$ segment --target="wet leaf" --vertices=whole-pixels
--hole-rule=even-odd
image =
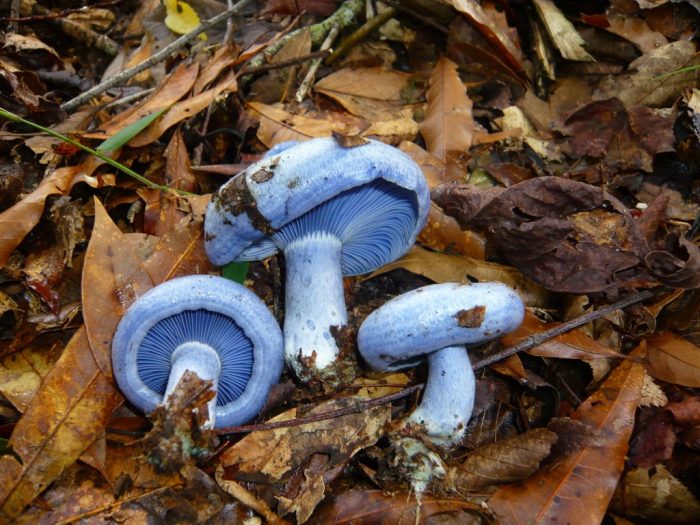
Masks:
[[[671,383],[693,387],[700,387],[700,348],[685,339],[670,332],[661,332],[647,338],[648,371],[654,377]]]
[[[473,130],[472,103],[466,93],[466,89],[457,72],[457,64],[444,57],[438,60],[431,74],[430,81],[430,86],[426,94],[428,104],[425,118],[420,125],[420,131],[427,143],[429,152],[440,159],[446,160],[448,151],[468,151],[472,144]]]
[[[544,469],[520,484],[507,486],[498,490],[488,503],[503,525],[531,520],[538,523],[570,522],[580,524],[599,524],[603,518],[623,470],[629,440],[634,424],[635,413],[640,399],[644,375],[644,367],[631,361],[623,361],[609,376],[596,392],[580,405],[571,417],[592,429],[590,435],[576,434],[581,443],[564,453],[550,469]]]

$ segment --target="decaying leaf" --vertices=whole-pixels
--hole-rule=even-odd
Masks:
[[[481,447],[471,453],[458,465],[449,469],[444,485],[447,488],[451,487],[458,492],[478,491],[490,486],[521,481],[535,473],[543,459],[549,455],[552,444],[558,439],[557,434],[547,429],[534,429],[520,435]]]
[[[488,505],[497,515],[501,524],[521,523],[524,516],[536,523],[561,521],[582,524],[600,524],[605,514],[610,500],[623,470],[629,439],[633,429],[635,412],[639,403],[644,375],[644,367],[631,361],[623,361],[609,376],[596,392],[577,408],[572,417],[592,430],[591,436],[576,435],[582,442],[564,453],[550,469],[543,469],[520,484],[503,487],[489,500]]]

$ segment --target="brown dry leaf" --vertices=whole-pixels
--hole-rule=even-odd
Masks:
[[[423,523],[425,519],[438,514],[453,513],[465,510],[481,514],[481,509],[478,505],[461,500],[435,497],[427,494],[422,495],[419,504],[410,493],[398,493],[386,494],[380,490],[353,490],[339,494],[333,495],[312,518],[308,523],[315,525],[346,525],[361,524],[384,525],[413,525],[417,523]]]
[[[557,434],[544,428],[530,430],[517,436],[499,441],[479,448],[467,455],[460,465],[450,468],[445,481],[446,486],[453,486],[454,490],[461,492],[482,490],[490,486],[521,481],[533,474],[538,470],[543,459],[549,455],[551,447],[558,439]]]
[[[212,56],[205,62],[193,87],[193,94],[199,94],[208,86],[223,72],[235,64],[238,58],[238,51],[234,45],[226,44],[222,44],[216,50]]]
[[[644,367],[626,359],[613,371],[599,389],[578,407],[571,418],[592,429],[590,435],[578,434],[580,443],[569,450],[549,469],[544,469],[520,484],[500,488],[489,501],[488,505],[497,515],[502,525],[517,524],[531,521],[535,523],[570,523],[598,525],[602,521],[623,470],[628,444],[634,425],[635,413],[639,403],[644,376]],[[640,346],[634,353],[644,350]]]
[[[41,182],[37,188],[18,202],[0,214],[0,267],[4,265],[12,252],[39,221],[42,215],[47,197],[54,194],[67,194],[74,185],[79,182],[85,182],[94,187],[98,187],[104,182],[90,175],[104,162],[93,156],[88,156],[83,164],[59,168]]]
[[[21,412],[25,411],[29,403],[39,389],[43,380],[60,356],[64,346],[58,340],[48,345],[43,341],[35,341],[32,345],[5,357],[0,360],[0,392]]]
[[[467,182],[466,175],[458,170],[448,170],[443,160],[429,153],[413,142],[403,141],[398,148],[407,154],[421,167],[429,187],[431,190],[436,186],[443,183],[463,183]]]
[[[648,52],[660,47],[668,44],[668,40],[660,33],[651,29],[644,19],[626,14],[613,13],[607,15],[606,19],[609,25],[605,30],[618,35],[634,43],[639,50],[643,52]]]
[[[660,332],[647,338],[647,357],[649,362],[648,371],[653,377],[672,383],[692,387],[700,387],[700,348],[685,339],[670,332]]]
[[[672,523],[680,525],[692,525],[700,522],[700,503],[684,484],[672,475],[663,464],[659,464],[649,469],[633,469],[626,473],[619,485],[612,503],[612,507],[615,511],[631,518],[638,518],[653,523]]]
[[[152,143],[160,138],[169,128],[185,119],[191,118],[201,111],[205,109],[214,102],[217,97],[223,93],[235,92],[237,89],[236,73],[231,72],[213,87],[205,91],[176,103],[170,107],[170,109],[147,128],[128,143],[132,147],[141,147]]]
[[[295,114],[286,111],[281,104],[268,105],[257,102],[249,102],[247,106],[251,112],[252,117],[261,122],[257,134],[258,139],[269,148],[281,142],[293,140],[302,141],[317,137],[329,136],[334,132],[349,136],[358,135],[368,127],[368,123],[362,119],[338,113],[314,114],[307,115]]]
[[[155,189],[142,189],[137,191],[146,203],[144,214],[144,231],[153,235],[160,237],[164,235],[180,220],[187,214],[180,209],[178,196],[171,192],[165,192]],[[181,132],[178,128],[173,135],[164,153],[166,159],[165,180],[167,186],[175,190],[182,190],[191,193],[195,191],[196,181],[191,165],[189,155]]]
[[[450,4],[459,12],[466,16],[469,22],[497,51],[498,57],[506,63],[509,68],[523,78],[527,78],[527,74],[522,65],[522,53],[518,44],[513,42],[498,25],[497,21],[490,18],[484,11],[479,3],[473,0],[445,0],[446,3]]]
[[[121,395],[117,392],[109,379],[101,372],[91,353],[86,330],[81,328],[73,337],[15,427],[9,443],[21,460],[21,465],[11,456],[0,456],[0,521],[17,516],[37,495],[62,473],[65,468],[74,463],[87,447],[91,445],[102,432],[112,411],[121,401]]]
[[[192,88],[197,78],[199,67],[196,63],[186,67],[183,63],[176,67],[174,71],[164,79],[152,94],[140,103],[128,108],[100,126],[98,131],[81,135],[87,138],[106,139],[142,118],[168,107],[174,104],[188,93]]]
[[[466,94],[466,89],[457,72],[457,64],[442,56],[434,66],[430,79],[430,86],[426,94],[428,102],[425,119],[420,124],[420,131],[428,147],[428,151],[433,155],[446,161],[448,151],[468,151],[472,144],[474,124],[472,114],[472,102]]]
[[[402,268],[430,279],[438,283],[453,282],[468,283],[474,280],[482,282],[491,281],[499,281],[505,283],[516,290],[525,303],[530,306],[539,306],[546,307],[549,303],[549,293],[545,290],[525,277],[514,268],[470,257],[455,256],[426,250],[418,246],[414,246],[406,255],[371,274],[368,278],[376,276],[398,268]]]
[[[461,228],[455,219],[444,214],[442,210],[435,204],[431,203],[427,221],[425,226],[418,236],[418,241],[423,245],[434,250],[455,253],[479,259],[485,259],[485,239],[478,234]]]
[[[532,355],[543,357],[567,359],[581,359],[586,360],[608,358],[619,358],[625,356],[601,344],[586,334],[583,329],[573,329],[526,351]],[[517,330],[505,335],[502,340],[503,344],[513,346],[530,336],[554,328],[562,323],[542,323],[532,312],[527,311],[523,322]]]

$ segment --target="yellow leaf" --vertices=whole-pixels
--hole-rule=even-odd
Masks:
[[[200,23],[200,19],[197,13],[188,3],[176,0],[164,0],[166,11],[165,25],[173,32],[179,34],[187,34],[194,30]],[[205,41],[207,36],[203,35],[199,37]]]

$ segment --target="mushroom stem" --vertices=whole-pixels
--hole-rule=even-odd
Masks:
[[[344,295],[341,265],[341,241],[335,236],[323,233],[315,233],[298,238],[288,244],[284,250],[286,265],[286,285],[284,330],[285,352],[287,361],[300,379],[307,380],[322,375],[323,370],[332,366],[339,352],[331,327],[339,327],[347,324],[347,314]]]
[[[421,425],[434,442],[445,445],[449,445],[459,442],[464,434],[473,409],[475,388],[475,378],[468,355],[464,346],[450,346],[432,353],[428,357],[429,373],[421,404],[407,419],[408,423]]]
[[[213,382],[211,389],[215,392],[215,396],[208,402],[208,419],[205,425],[210,428],[214,426],[215,420],[215,411],[217,400],[216,392],[218,379],[221,369],[221,363],[218,354],[211,346],[197,342],[186,342],[177,347],[173,352],[171,358],[171,369],[164,397],[166,404],[169,397],[175,390],[186,371],[194,372],[201,380],[209,380]]]

